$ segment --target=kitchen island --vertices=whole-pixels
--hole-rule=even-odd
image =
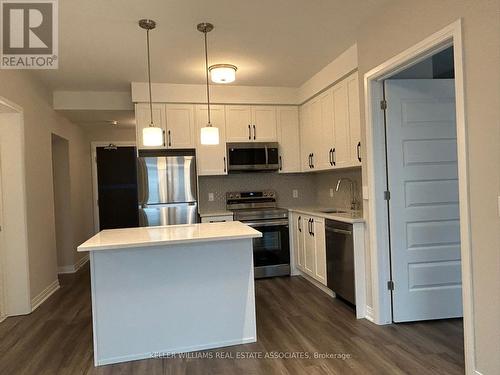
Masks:
[[[253,238],[262,237],[261,233],[240,222],[213,223],[107,230],[102,231],[78,247],[78,252],[90,252],[92,310],[93,320],[94,358],[95,366],[134,360],[247,343],[256,341],[256,329],[252,242]]]

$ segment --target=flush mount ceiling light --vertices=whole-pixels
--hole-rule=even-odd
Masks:
[[[207,107],[208,121],[206,126],[201,129],[201,141],[200,139],[202,145],[219,145],[219,129],[211,125],[210,102],[209,77],[208,55],[207,38],[207,33],[213,30],[214,26],[209,23],[201,23],[197,25],[197,30],[204,34],[205,58],[205,70],[206,80],[207,102]]]
[[[162,128],[154,125],[153,120],[152,98],[151,79],[150,49],[149,31],[155,29],[156,25],[155,21],[148,19],[142,19],[138,21],[141,28],[146,30],[147,48],[147,57],[148,79],[149,95],[150,117],[150,125],[142,130],[143,144],[145,146],[149,146],[153,147],[162,146],[164,143],[163,136],[163,132]]]
[[[235,81],[237,68],[236,66],[229,64],[216,64],[209,67],[210,76],[212,82],[217,83],[230,83]]]

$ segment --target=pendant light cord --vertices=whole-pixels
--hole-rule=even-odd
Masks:
[[[205,53],[206,73],[206,79],[207,95],[208,125],[209,126],[213,126],[211,125],[210,108],[210,99],[209,80],[208,59],[207,35],[207,31],[204,32]]]
[[[153,121],[153,117],[152,98],[151,77],[150,53],[150,48],[149,29],[147,29],[147,50],[148,60],[147,58],[148,74],[149,94],[150,114],[150,126],[154,126]]]

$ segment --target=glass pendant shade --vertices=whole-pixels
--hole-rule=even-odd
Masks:
[[[211,81],[215,83],[230,83],[235,81],[237,67],[233,65],[225,64],[219,64],[217,65],[212,65],[209,69],[210,73]]]
[[[211,126],[207,126],[202,128],[201,129],[201,144],[204,145],[218,145],[219,143],[219,129],[216,127]]]
[[[143,128],[142,132],[143,140],[143,145],[146,146],[162,146],[163,144],[163,131],[161,128],[153,126],[148,126],[150,127]]]

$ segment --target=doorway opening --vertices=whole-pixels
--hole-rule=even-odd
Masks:
[[[459,20],[368,72],[365,76],[367,139],[370,236],[373,304],[373,321],[378,324],[450,318],[462,315],[466,373],[473,372],[474,363],[472,291],[467,154],[463,80],[461,25]],[[451,55],[454,66],[443,68],[443,61],[449,60]]]
[[[70,271],[74,268],[75,260],[73,245],[73,232],[70,218],[72,213],[71,206],[71,188],[70,175],[69,152],[69,141],[52,133],[51,143],[52,145],[52,160],[53,182],[54,206],[56,245],[58,268],[59,273],[65,273]]]

